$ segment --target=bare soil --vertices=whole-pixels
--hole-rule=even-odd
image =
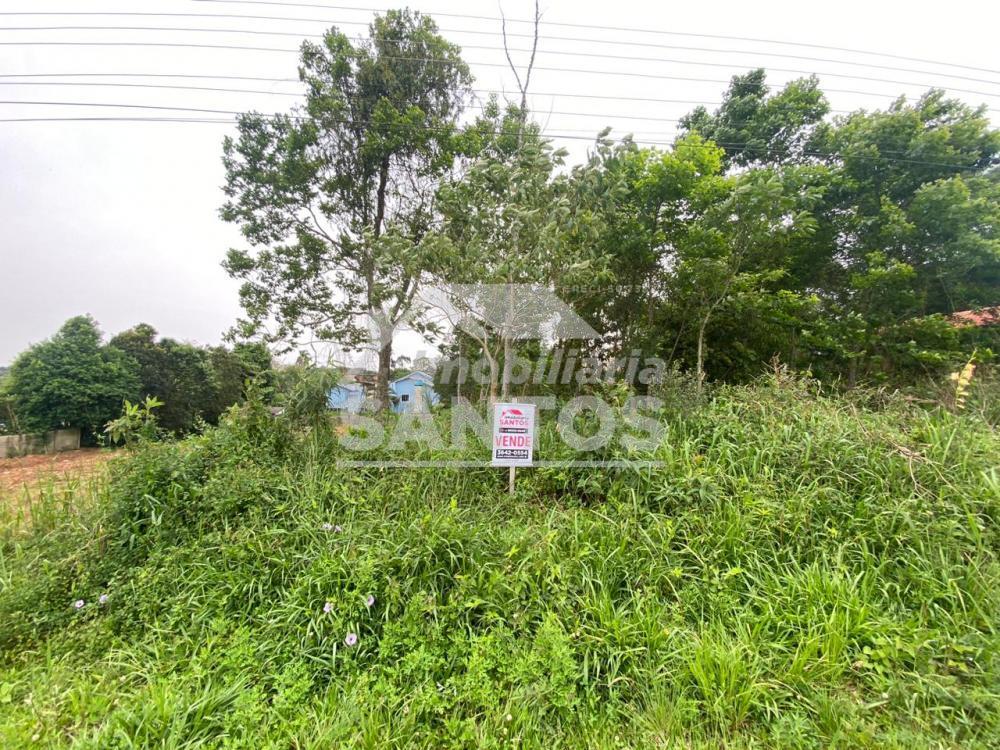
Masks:
[[[96,448],[86,448],[54,454],[34,455],[14,458],[0,459],[0,497],[23,495],[25,487],[31,492],[37,491],[40,486],[49,482],[64,483],[70,480],[91,477],[101,472],[105,463],[119,452]]]

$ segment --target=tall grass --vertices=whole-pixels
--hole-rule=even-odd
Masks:
[[[899,402],[875,412],[811,392],[793,380],[750,387],[724,389],[697,411],[672,413],[654,465],[603,471],[550,467],[521,472],[516,496],[507,496],[505,476],[493,469],[343,469],[335,437],[317,426],[304,436],[249,406],[217,428],[179,443],[148,446],[118,465],[95,506],[66,525],[42,523],[35,534],[4,538],[0,600],[0,745],[103,748],[325,747],[992,747],[1000,733],[1000,667],[996,616],[1000,609],[1000,439],[976,416],[920,411]],[[602,457],[624,457],[623,449],[609,448]],[[542,450],[558,455],[547,433]]]

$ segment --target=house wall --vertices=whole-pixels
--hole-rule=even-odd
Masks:
[[[433,389],[433,382],[421,376],[407,376],[391,384],[391,391],[400,398],[393,404],[393,411],[400,413],[407,411],[412,407],[417,387],[423,385],[423,394],[429,405],[436,405],[440,399],[438,395]],[[408,396],[408,401],[403,401],[403,395]]]
[[[330,391],[328,398],[328,404],[329,408],[347,411],[351,413],[355,413],[359,411],[364,401],[364,391],[360,388],[346,388],[342,386],[337,386]]]

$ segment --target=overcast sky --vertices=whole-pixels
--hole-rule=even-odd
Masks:
[[[67,317],[89,312],[108,335],[145,321],[168,337],[215,344],[239,314],[236,285],[219,266],[227,248],[242,244],[237,230],[217,218],[222,196],[221,140],[233,126],[217,122],[0,122],[0,364],[8,363],[22,348],[50,336]],[[756,66],[817,72],[834,110],[883,108],[898,94],[917,95],[933,84],[964,100],[1000,110],[1000,71],[1000,61],[996,45],[1000,2],[842,2],[830,3],[718,1],[713,3],[552,0],[543,4],[542,38],[532,85],[535,115],[576,160],[586,152],[588,138],[606,124],[618,135],[633,132],[638,140],[669,141],[678,118],[699,102],[718,102],[729,76]],[[277,3],[180,0],[2,0],[0,14],[0,119],[48,117],[225,117],[215,113],[11,102],[72,102],[282,112],[296,102],[297,83],[153,77],[64,77],[68,74],[182,74],[295,78],[298,40],[335,24],[352,34],[362,33],[373,12],[337,8],[335,0]],[[480,90],[512,91],[513,78],[503,65],[498,21],[444,13],[496,17],[497,2],[418,0],[409,6],[434,15],[446,37],[463,46]],[[135,83],[253,89],[256,93],[38,84],[43,82]],[[286,32],[291,35],[152,30],[14,30],[14,27],[117,26]],[[816,47],[703,37],[699,33],[863,50],[969,66],[962,68]],[[234,45],[275,48],[280,51],[155,47],[151,43]],[[533,5],[527,0],[503,0],[507,16],[527,19]],[[143,46],[20,44],[25,42],[147,43]],[[80,15],[111,10],[198,16]],[[220,18],[208,14],[272,16],[299,20]],[[778,85],[801,74],[774,71],[768,79]],[[674,104],[581,96],[685,100]],[[650,62],[614,59],[610,55],[656,58]],[[511,45],[523,49],[530,40],[514,37]],[[512,23],[511,30],[524,33],[528,27]],[[32,79],[24,74],[60,74]],[[687,81],[654,76],[708,79]]]

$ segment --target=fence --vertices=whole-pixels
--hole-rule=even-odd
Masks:
[[[42,434],[32,435],[28,434],[0,436],[0,459],[33,454],[52,453],[80,449],[81,431],[77,428],[72,429],[60,429]]]

